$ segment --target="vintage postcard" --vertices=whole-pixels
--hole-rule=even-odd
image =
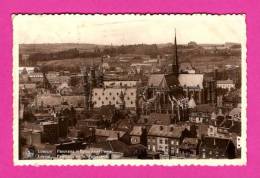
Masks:
[[[247,121],[246,114],[246,28],[245,15],[210,15],[204,14],[182,15],[175,14],[167,15],[140,15],[136,14],[112,15],[83,15],[71,14],[49,15],[25,15],[17,14],[12,16],[13,24],[13,131],[14,149],[13,156],[15,165],[166,165],[207,165],[211,166],[228,165],[246,165],[246,135]]]

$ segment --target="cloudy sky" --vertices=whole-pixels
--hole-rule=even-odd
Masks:
[[[241,43],[245,37],[245,18],[241,15],[221,15],[223,16],[211,15],[106,15],[48,15],[17,15],[13,16],[14,34],[14,39],[19,43],[83,43],[106,44],[120,45],[123,44],[135,44],[146,43],[148,44],[173,42],[174,36],[174,30],[176,27],[178,43],[184,44],[190,41],[195,41],[198,43],[215,43],[236,42]]]

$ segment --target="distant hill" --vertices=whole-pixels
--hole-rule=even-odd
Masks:
[[[25,54],[42,53],[51,53],[58,52],[71,49],[77,49],[81,52],[90,51],[94,50],[97,46],[102,49],[103,48],[107,46],[108,45],[103,45],[89,44],[85,43],[87,44],[67,43],[53,43],[49,44],[45,43],[46,44],[20,44],[19,49],[20,54]]]

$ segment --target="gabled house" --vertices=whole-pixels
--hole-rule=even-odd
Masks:
[[[179,150],[180,140],[184,127],[175,125],[152,125],[148,132],[148,137],[147,135],[148,140],[147,143],[149,152],[150,151],[155,152],[159,152],[164,155],[177,156],[179,155]]]

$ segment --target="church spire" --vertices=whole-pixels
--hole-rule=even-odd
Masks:
[[[173,57],[174,56],[173,58],[172,71],[174,75],[178,76],[179,72],[178,56],[177,43],[176,32],[176,28],[175,30],[175,34],[174,43],[174,53]]]

